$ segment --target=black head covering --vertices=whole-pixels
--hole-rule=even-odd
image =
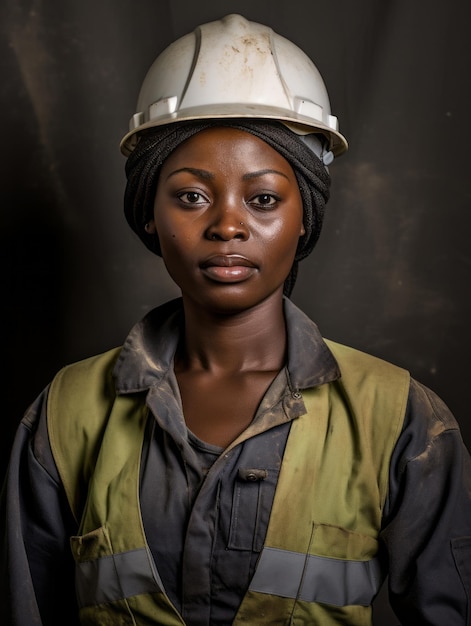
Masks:
[[[275,121],[235,119],[231,120],[210,119],[198,121],[185,122],[154,128],[141,136],[136,147],[128,158],[126,165],[127,184],[124,201],[124,210],[127,221],[131,227],[150,250],[161,257],[161,252],[158,237],[147,233],[144,226],[152,219],[158,177],[163,163],[181,143],[203,130],[215,127],[228,127],[248,132],[261,139],[281,154],[291,165],[296,175],[303,204],[305,234],[300,238],[293,266],[285,283],[284,294],[290,296],[296,280],[298,262],[310,254],[319,237],[323,221],[325,206],[329,197],[330,177],[323,163],[303,142],[297,135],[282,124]]]

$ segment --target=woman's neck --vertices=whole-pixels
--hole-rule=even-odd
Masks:
[[[185,322],[184,339],[176,356],[175,367],[177,371],[200,370],[216,373],[260,371],[278,371],[284,365],[286,350],[286,329],[281,295],[276,297],[269,298],[254,308],[235,314],[219,314],[203,310],[192,303],[184,300]]]

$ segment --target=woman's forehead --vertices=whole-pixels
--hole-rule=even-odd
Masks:
[[[291,165],[278,151],[263,140],[249,132],[238,128],[215,126],[200,131],[177,146],[169,156],[164,164],[164,168],[172,167],[178,163],[205,164],[238,165],[256,160],[260,165],[274,163],[279,167],[290,170],[294,175]]]

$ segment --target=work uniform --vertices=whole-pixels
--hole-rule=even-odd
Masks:
[[[288,365],[280,372],[262,400],[254,420],[237,444],[226,451],[198,440],[185,426],[172,362],[183,321],[180,301],[158,308],[133,329],[114,362],[114,385],[119,396],[143,395],[154,419],[146,421],[140,471],[140,507],[145,535],[159,581],[185,624],[232,624],[242,600],[255,577],[266,592],[286,594],[286,586],[279,591],[268,588],[269,569],[261,580],[256,568],[266,537],[274,496],[292,424],[307,414],[303,394],[318,387],[335,385],[342,378],[339,365],[313,323],[287,299],[285,307],[288,335]],[[391,458],[387,489],[378,536],[380,549],[375,558],[381,573],[389,572],[391,601],[403,624],[468,624],[471,589],[471,510],[470,459],[462,443],[456,422],[435,394],[411,380]],[[10,598],[2,601],[2,610],[11,611],[10,623],[23,625],[77,623],[78,607],[73,594],[74,564],[68,539],[78,535],[78,522],[72,515],[51,449],[47,413],[49,390],[45,391],[26,415],[19,430],[9,471],[6,496],[9,552],[5,560]],[[313,600],[327,607],[333,623],[346,623],[342,604],[368,602],[351,597],[347,576],[325,594],[315,589]],[[351,498],[362,512],[372,505],[352,488]],[[293,481],[292,489],[304,493],[309,481],[302,475]],[[77,602],[82,606],[101,599],[91,599],[79,585]],[[325,561],[325,578],[329,578],[330,561],[344,561],[340,553]],[[86,493],[78,493],[78,509],[83,509]],[[272,617],[262,623],[291,623]],[[339,472],[345,450],[338,449]],[[74,552],[80,541],[72,540]],[[292,623],[314,623],[308,619]],[[347,505],[340,499],[339,510]],[[83,474],[92,475],[93,467]]]

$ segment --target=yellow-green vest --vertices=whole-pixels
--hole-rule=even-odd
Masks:
[[[383,507],[387,496],[390,457],[402,427],[408,395],[409,373],[399,368],[353,349],[327,342],[340,367],[341,379],[303,392],[307,413],[292,422],[273,504],[266,539],[252,580],[233,624],[266,625],[334,625],[365,626],[371,624],[371,602],[383,579],[377,557]],[[79,536],[70,538],[76,565],[77,594],[82,625],[181,625],[185,623],[167,598],[147,545],[139,506],[139,467],[146,422],[149,416],[144,393],[116,396],[111,374],[119,349],[66,367],[52,381],[48,399],[48,427],[52,452],[71,507],[80,525]]]

